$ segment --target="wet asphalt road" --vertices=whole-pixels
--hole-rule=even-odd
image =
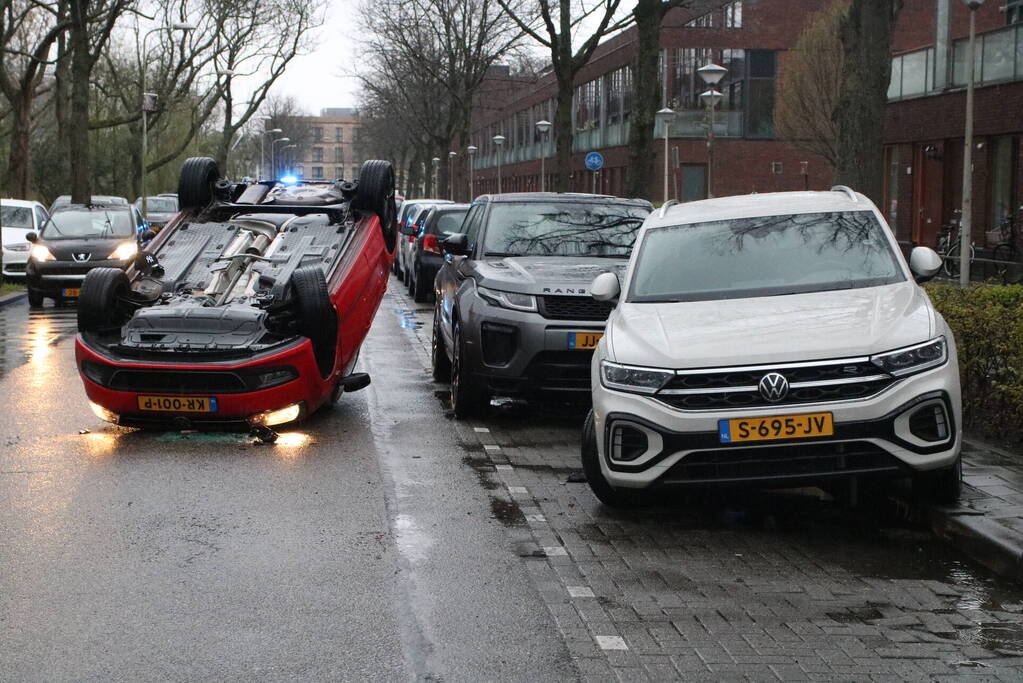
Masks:
[[[392,283],[360,359],[374,384],[290,431],[274,446],[258,445],[242,434],[149,433],[106,426],[89,412],[73,363],[74,308],[30,312],[22,305],[0,310],[0,394],[7,399],[0,421],[0,680],[446,680],[920,680],[924,679],[1019,680],[1023,677],[1023,589],[998,579],[886,510],[848,510],[813,496],[740,495],[663,502],[648,511],[621,513],[601,507],[577,477],[579,414],[545,407],[496,411],[471,424],[452,421],[443,390],[427,374],[430,307],[412,304]]]
[[[401,680],[570,679],[575,675],[568,654],[518,557],[509,549],[501,524],[489,515],[489,502],[473,471],[466,467],[417,360],[405,347],[393,309],[384,307],[361,359],[375,383],[289,432],[274,446],[256,445],[246,435],[146,433],[103,425],[88,409],[73,363],[73,309],[48,309],[30,314],[21,306],[0,311],[1,393],[6,399],[0,429],[0,680]]]

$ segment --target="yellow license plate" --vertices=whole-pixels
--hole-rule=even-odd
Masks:
[[[80,288],[66,288],[62,290],[62,295],[66,297],[80,297]]]
[[[602,337],[604,333],[594,333],[572,332],[568,334],[568,349],[595,349],[598,343]]]
[[[209,413],[217,411],[217,399],[212,397],[162,396],[137,396],[138,409],[146,411]]]
[[[820,437],[834,435],[833,418],[831,413],[815,413],[810,414],[719,420],[719,442],[726,443]]]

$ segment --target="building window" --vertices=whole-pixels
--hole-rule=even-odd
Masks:
[[[601,96],[600,79],[595,79],[577,87],[575,95],[575,104],[576,112],[575,123],[577,131],[585,131],[599,127],[601,119]]]
[[[1008,25],[1023,23],[1023,0],[1007,0],[1005,7],[1006,16]]]
[[[724,6],[724,28],[742,28],[742,16],[743,4],[742,0],[735,0]]]
[[[783,162],[771,162],[770,166],[772,174],[779,175],[783,174]]]
[[[301,165],[297,165],[295,168],[295,174],[301,178],[304,174],[304,167]]]
[[[687,22],[684,27],[691,28],[716,28],[717,24],[716,20],[718,16],[718,12],[709,12]]]
[[[343,163],[344,159],[343,148],[341,147],[334,147],[334,163]]]
[[[997,227],[1013,214],[1016,160],[1017,154],[1016,141],[1012,136],[995,137],[991,142],[991,210],[992,228]]]
[[[771,50],[747,50],[749,75],[746,111],[746,136],[752,138],[773,138],[773,119],[776,65],[776,53]]]
[[[340,167],[336,167],[335,172],[335,178],[337,179],[341,179],[344,177],[343,168],[339,166]]]
[[[344,142],[344,131],[343,127],[337,126],[339,127],[335,127],[335,142]]]
[[[312,161],[317,162],[323,162],[323,149],[320,147],[313,147],[312,150]]]
[[[323,129],[320,127],[315,127],[312,129],[313,137],[314,142],[321,142],[323,139]]]
[[[314,166],[312,169],[312,177],[315,179],[323,179],[323,167],[319,166]]]

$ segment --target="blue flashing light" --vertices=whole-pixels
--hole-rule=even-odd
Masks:
[[[286,185],[295,185],[299,182],[297,177],[289,174],[281,177],[280,182]]]

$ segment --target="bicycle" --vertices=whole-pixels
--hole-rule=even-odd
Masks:
[[[949,223],[943,225],[937,241],[936,250],[942,259],[942,268],[947,277],[954,279],[958,277],[960,272],[960,265],[961,247],[958,218],[952,218]],[[971,242],[970,249],[970,262],[976,257],[975,243]],[[961,210],[956,210],[954,214],[959,215]]]
[[[1009,263],[1013,263],[1017,261],[1018,252],[1017,241],[1017,235],[1015,223],[1012,214],[1006,214],[998,226],[1002,241],[994,247],[992,254],[993,260]]]

